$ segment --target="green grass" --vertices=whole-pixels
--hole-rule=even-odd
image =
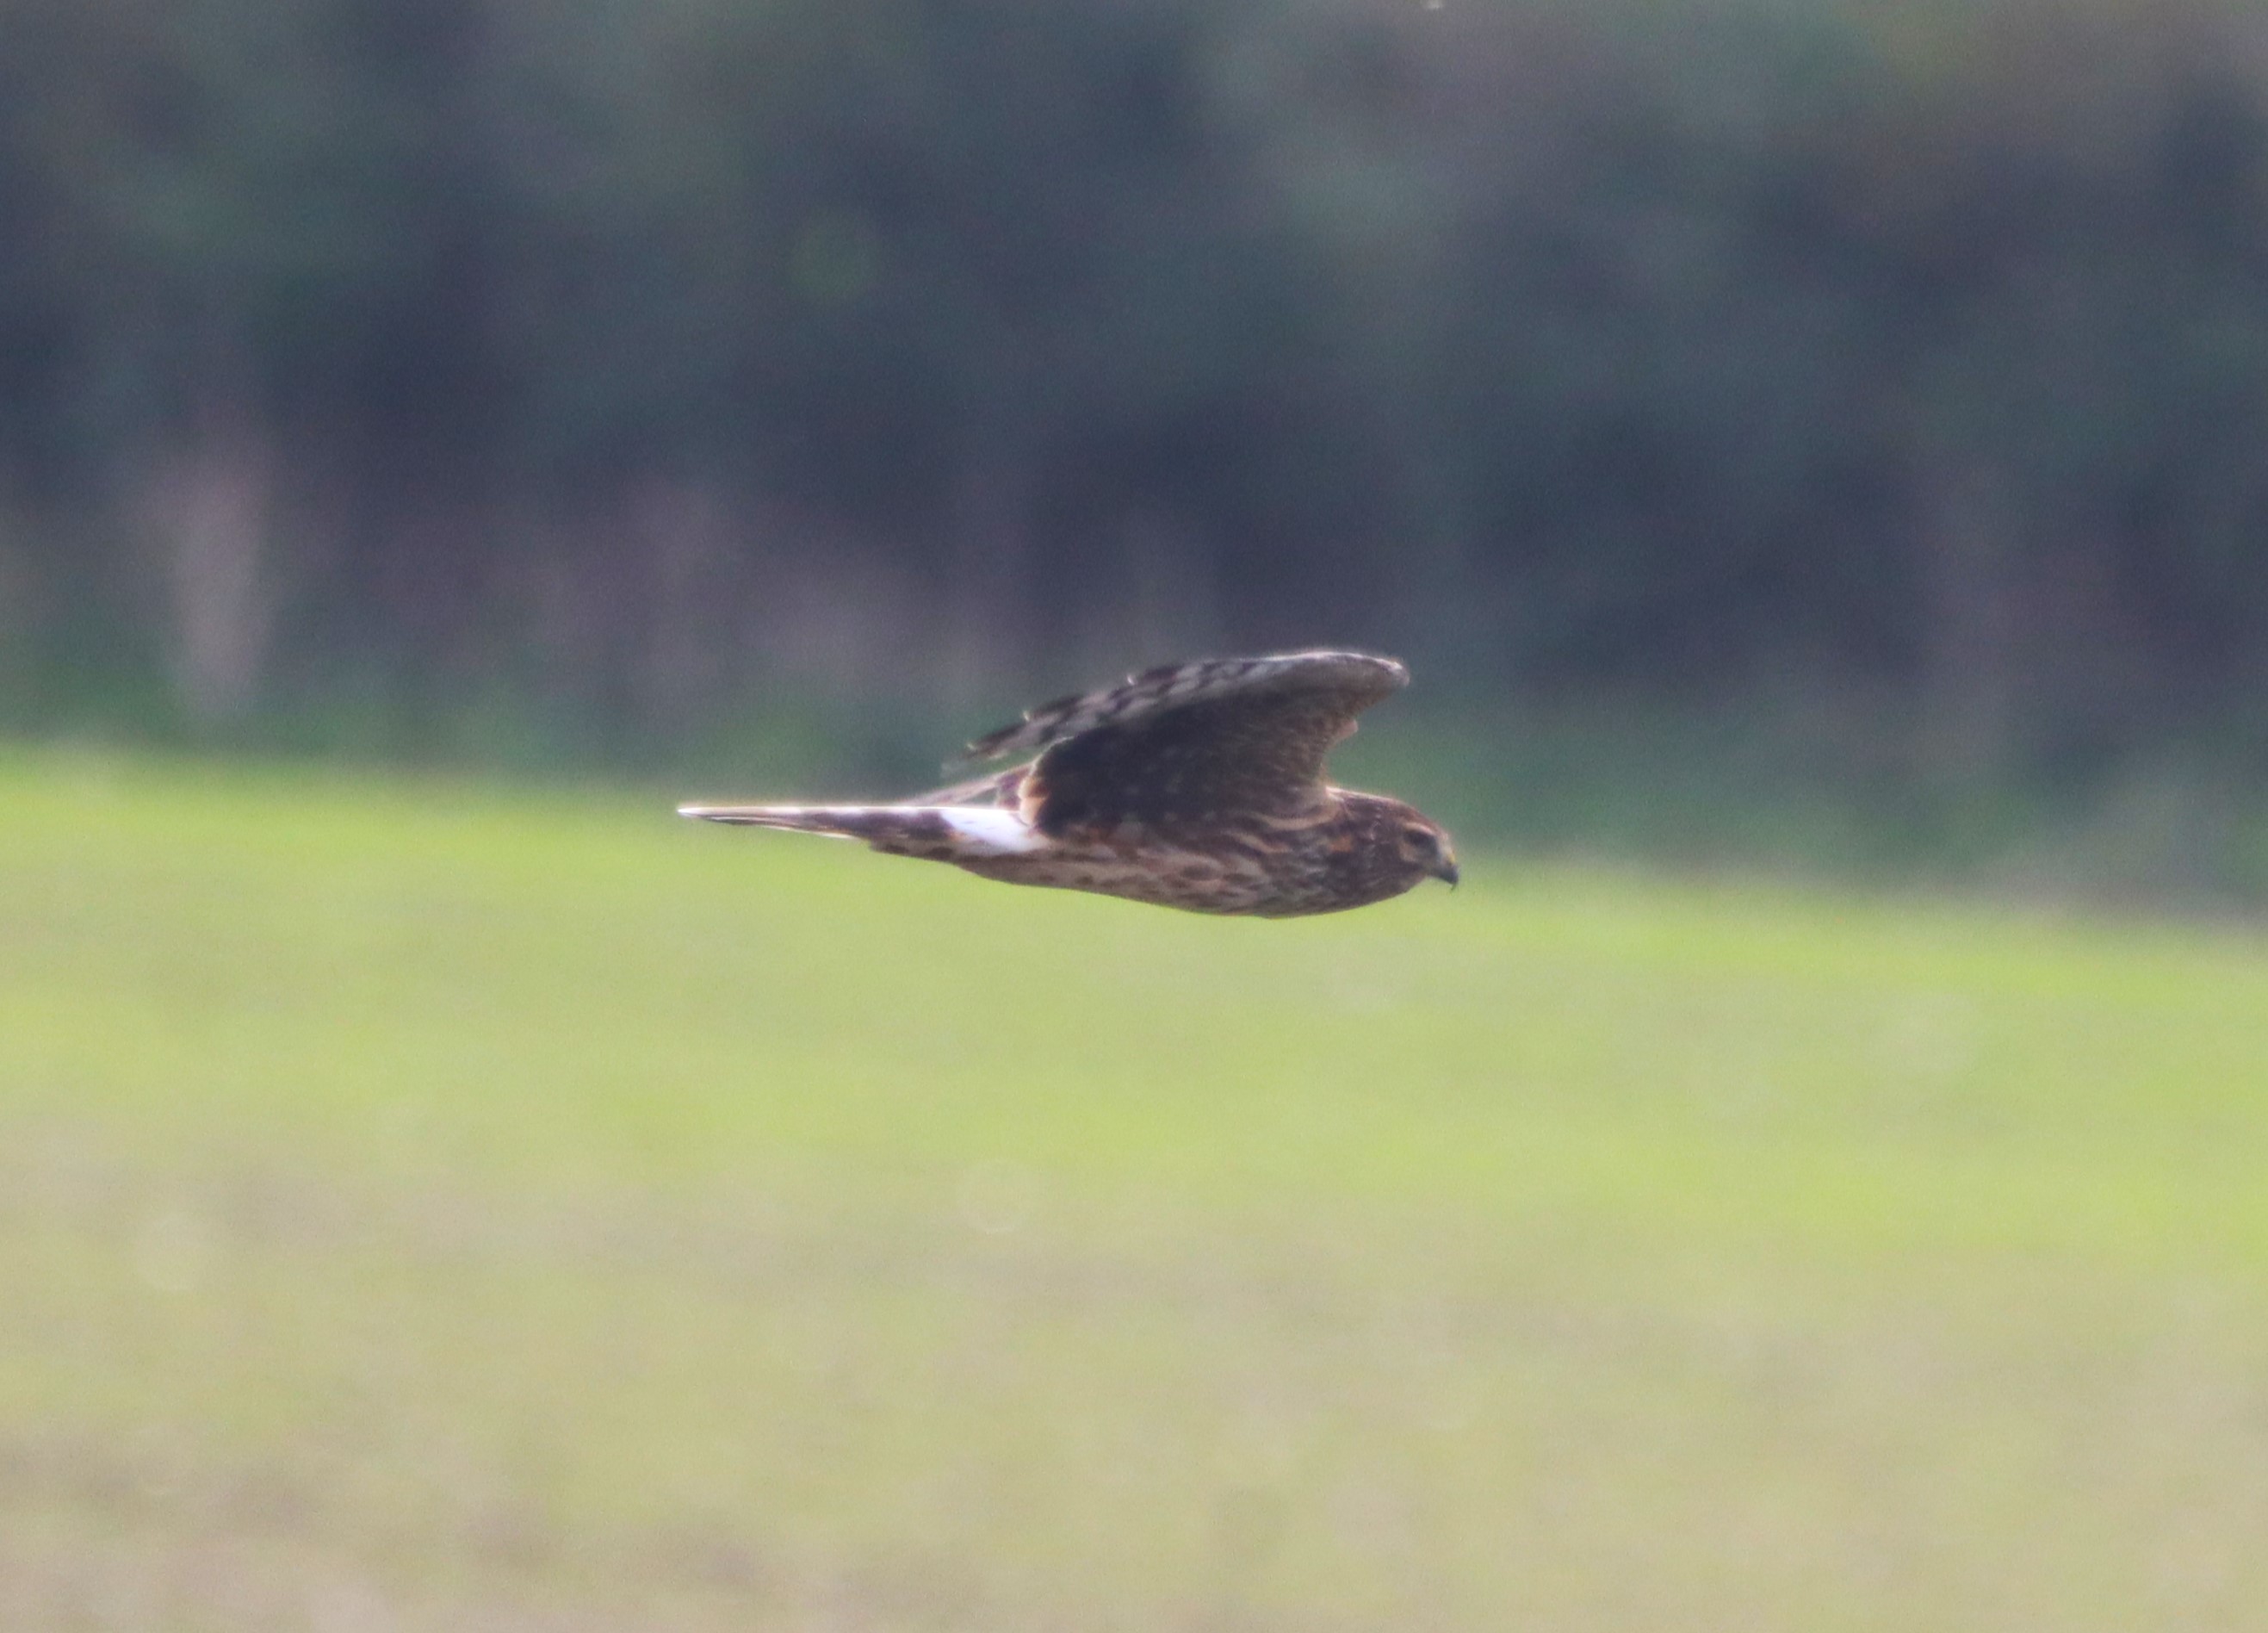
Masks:
[[[1879,1629],[2268,1628],[2268,944],[2235,930],[2045,916],[1468,859],[1466,888],[1304,924],[1213,922],[1071,895],[1012,890],[842,846],[680,824],[660,802],[46,755],[0,761],[0,1627],[342,1629],[498,1628]]]

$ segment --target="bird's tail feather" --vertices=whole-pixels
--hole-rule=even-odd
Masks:
[[[763,827],[861,839],[877,851],[946,861],[1012,853],[1034,847],[1037,838],[1016,813],[995,809],[902,805],[847,806],[724,806],[687,805],[677,808],[681,816],[731,824]]]

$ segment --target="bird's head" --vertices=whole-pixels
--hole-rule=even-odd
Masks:
[[[1338,834],[1333,844],[1341,876],[1337,887],[1349,905],[1386,899],[1413,889],[1427,878],[1438,878],[1454,885],[1460,877],[1456,858],[1449,836],[1440,825],[1405,802],[1381,795],[1333,789],[1339,809]]]
[[[1456,850],[1442,825],[1415,807],[1380,794],[1355,794],[1348,789],[1333,789],[1347,824],[1346,841],[1358,872],[1387,896],[1397,896],[1432,877],[1456,885]]]
[[[1447,833],[1440,826],[1412,809],[1406,809],[1399,815],[1395,841],[1402,861],[1422,875],[1443,880],[1454,889],[1459,882],[1460,873],[1454,850]]]

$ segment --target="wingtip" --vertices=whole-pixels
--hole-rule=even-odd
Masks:
[[[1020,720],[1014,724],[984,735],[967,743],[960,753],[945,761],[941,769],[948,774],[955,774],[974,769],[1002,757],[1005,746],[1019,735],[1028,724],[1028,720]]]
[[[1338,666],[1351,666],[1376,672],[1395,687],[1409,684],[1410,669],[1404,661],[1387,654],[1350,648],[1316,648],[1300,652],[1279,654],[1253,661],[1266,664],[1292,665],[1308,663],[1322,663]]]

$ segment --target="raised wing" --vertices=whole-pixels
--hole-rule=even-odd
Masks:
[[[1407,670],[1393,660],[1347,653],[1321,652],[1256,658],[1215,660],[1145,671],[1117,687],[1043,706],[1018,724],[977,740],[969,751],[981,758],[1042,750],[1020,792],[1027,818],[1047,834],[1108,830],[1130,823],[1166,829],[1189,829],[1243,813],[1302,816],[1322,805],[1322,770],[1329,749],[1353,731],[1357,713],[1408,683]]]
[[[1064,698],[1027,710],[1020,721],[973,741],[965,753],[969,761],[982,761],[1034,752],[1099,725],[1128,723],[1182,705],[1237,694],[1330,695],[1343,699],[1345,720],[1409,683],[1407,669],[1395,660],[1350,653],[1321,651],[1249,658],[1206,660],[1152,669],[1131,676],[1116,686]]]

